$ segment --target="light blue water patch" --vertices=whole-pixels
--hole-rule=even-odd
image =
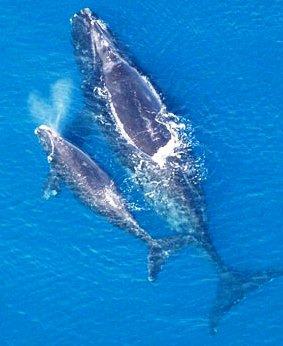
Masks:
[[[0,345],[229,345],[282,345],[283,302],[282,297],[283,279],[279,278],[248,296],[244,302],[233,309],[220,324],[218,334],[212,338],[208,330],[208,315],[216,292],[216,274],[208,259],[193,248],[183,250],[167,263],[157,282],[153,285],[147,281],[146,262],[147,250],[145,246],[81,205],[66,188],[61,196],[47,202],[41,199],[42,189],[48,169],[46,159],[33,132],[38,123],[31,114],[28,104],[29,95],[35,92],[48,100],[51,86],[59,80],[71,80],[73,87],[68,116],[73,117],[82,107],[80,80],[72,49],[69,18],[82,7],[89,7],[105,21],[116,35],[127,55],[146,73],[163,96],[168,109],[193,124],[195,136],[200,144],[199,151],[205,155],[206,176],[205,187],[210,232],[218,250],[228,264],[241,269],[283,269],[283,164],[283,97],[282,75],[283,47],[282,22],[283,18],[282,1],[235,2],[170,0],[140,2],[125,0],[116,0],[68,2],[18,0],[2,4],[0,16],[1,76],[1,131],[0,193],[2,198],[0,244],[1,258],[0,307]],[[96,157],[123,187],[125,173],[98,132],[94,135]],[[133,211],[144,229],[157,232],[165,226],[143,203],[145,211]],[[144,203],[139,192],[135,192],[138,202]]]

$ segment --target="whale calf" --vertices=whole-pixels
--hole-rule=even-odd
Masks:
[[[202,187],[199,181],[193,155],[190,148],[183,139],[182,125],[178,121],[177,117],[168,112],[160,97],[150,82],[120,51],[112,34],[105,24],[87,8],[75,14],[71,20],[73,42],[76,59],[82,75],[82,89],[84,93],[87,107],[95,112],[98,103],[104,104],[107,111],[103,113],[103,117],[98,116],[96,120],[103,132],[112,144],[124,165],[131,171],[136,181],[143,190],[145,195],[156,211],[167,220],[172,229],[184,236],[190,236],[193,241],[208,254],[215,266],[219,276],[216,298],[210,314],[210,332],[215,334],[219,322],[226,312],[241,301],[249,292],[254,290],[270,280],[283,274],[281,270],[257,272],[247,271],[239,271],[229,267],[222,259],[218,253],[209,234],[205,210],[205,201]]]
[[[140,239],[148,245],[149,249],[148,264],[149,280],[152,281],[156,279],[158,273],[169,254],[176,251],[180,245],[178,238],[153,239],[146,231],[142,229],[128,210],[124,201],[115,183],[105,171],[92,159],[77,147],[66,140],[51,128],[45,125],[41,125],[34,131],[47,155],[48,161],[51,167],[51,174],[57,181],[64,182],[74,193],[80,201],[97,213],[107,218],[111,223],[120,228],[127,231],[134,236]],[[185,242],[190,240],[189,236],[187,239],[183,239],[183,246],[185,246]]]

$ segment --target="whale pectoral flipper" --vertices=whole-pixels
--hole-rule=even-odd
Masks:
[[[148,281],[155,281],[158,275],[161,270],[163,265],[168,257],[172,254],[178,252],[181,248],[185,248],[188,244],[197,241],[194,237],[190,235],[180,236],[171,237],[160,239],[155,239],[149,244],[148,267]]]
[[[211,311],[210,316],[210,333],[214,335],[217,331],[217,327],[224,314],[228,312],[233,306],[238,304],[246,297],[247,293],[251,292],[259,288],[264,284],[269,282],[273,279],[277,277],[283,276],[283,271],[271,271],[253,272],[249,272],[231,271],[227,270],[220,273],[217,291],[216,299]]]
[[[43,198],[47,200],[54,196],[57,196],[59,193],[61,189],[60,179],[57,173],[51,168],[50,169],[44,186],[43,193]]]

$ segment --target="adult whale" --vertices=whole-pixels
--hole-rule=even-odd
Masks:
[[[175,116],[167,112],[166,108],[150,82],[122,54],[118,49],[114,39],[106,25],[88,9],[84,9],[72,17],[72,32],[76,58],[83,77],[82,87],[85,97],[87,106],[92,110],[100,102],[105,104],[109,112],[97,117],[97,121],[107,136],[113,143],[124,164],[133,172],[135,178],[156,210],[165,217],[174,230],[181,234],[191,236],[198,245],[207,252],[217,269],[219,276],[216,299],[210,314],[210,329],[212,333],[216,332],[217,326],[223,315],[244,298],[247,293],[254,290],[275,277],[282,275],[282,271],[249,272],[239,271],[229,268],[219,255],[209,235],[205,213],[205,204],[201,186],[198,181],[193,156],[183,138],[182,127]]]
[[[183,240],[183,245],[177,238],[153,239],[146,231],[142,229],[134,218],[127,209],[126,205],[115,183],[103,169],[92,159],[77,147],[66,140],[51,128],[45,125],[41,125],[34,131],[43,147],[47,155],[48,161],[51,167],[52,176],[56,177],[57,181],[63,182],[68,185],[78,198],[87,206],[97,213],[106,217],[114,225],[126,231],[145,242],[149,246],[148,266],[149,280],[153,281],[156,277],[167,257],[173,252],[177,251],[179,246],[186,246],[186,241],[190,241],[190,236]]]

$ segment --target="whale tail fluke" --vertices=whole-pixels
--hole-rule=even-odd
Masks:
[[[148,266],[148,280],[151,281],[155,281],[158,275],[161,270],[163,265],[169,256],[169,252],[164,246],[160,240],[156,240],[149,245]]]
[[[160,239],[153,239],[149,245],[148,266],[148,281],[155,281],[158,275],[167,259],[170,255],[175,253],[179,250],[185,247],[190,243],[195,242],[195,238],[189,235],[185,236],[178,236]]]
[[[210,334],[216,334],[218,325],[220,321],[223,317],[233,306],[238,304],[246,297],[247,293],[251,292],[259,288],[264,284],[269,282],[273,279],[277,277],[283,276],[283,271],[270,271],[254,272],[234,271],[224,270],[220,275],[217,290],[216,299],[211,311],[210,318]]]

